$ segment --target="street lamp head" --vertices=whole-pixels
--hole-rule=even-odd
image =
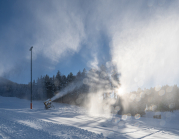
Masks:
[[[33,46],[28,50],[31,51],[32,51]]]

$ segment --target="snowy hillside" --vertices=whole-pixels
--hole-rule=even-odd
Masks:
[[[56,109],[46,110],[44,108],[43,101],[34,101],[32,111],[30,108],[30,102],[27,100],[9,97],[0,97],[0,138],[11,139],[22,139],[26,138],[31,139],[31,138],[35,139],[47,139],[51,138],[70,139],[95,139],[106,138],[119,139],[135,138],[154,139],[158,138],[165,139],[172,139],[179,138],[179,122],[178,120],[179,114],[178,110],[172,113],[169,112],[161,113],[163,119],[154,119],[146,116],[144,117],[140,117],[138,116],[134,117],[123,115],[125,116],[116,116],[112,115],[108,118],[104,116],[95,116],[95,117],[88,115],[88,112],[83,108],[78,107],[65,104],[53,103]]]

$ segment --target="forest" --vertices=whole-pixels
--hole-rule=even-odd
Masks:
[[[179,109],[179,89],[177,85],[169,86],[170,85],[152,87],[149,89],[144,89],[138,88],[138,90],[128,93],[124,93],[122,96],[118,95],[118,90],[121,86],[120,82],[120,78],[121,74],[117,72],[117,71],[114,67],[109,74],[109,70],[102,64],[99,69],[91,69],[88,71],[84,68],[82,72],[80,71],[75,75],[71,72],[66,76],[59,71],[52,77],[47,76],[49,75],[42,76],[32,83],[33,92],[32,99],[35,100],[45,100],[53,97],[57,94],[63,91],[68,88],[67,93],[60,98],[56,98],[55,102],[71,104],[71,105],[86,106],[90,103],[91,96],[95,96],[94,101],[102,101],[104,103],[105,107],[110,106],[111,112],[121,114],[129,114],[133,115],[137,114],[144,115],[146,110],[149,111],[171,111]],[[6,79],[1,77],[0,80],[0,95],[7,97],[17,97],[23,99],[30,99],[30,92],[31,84],[18,84]]]

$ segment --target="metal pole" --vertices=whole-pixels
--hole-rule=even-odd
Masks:
[[[32,51],[33,45],[30,49],[31,53],[31,98],[30,109],[32,109]]]

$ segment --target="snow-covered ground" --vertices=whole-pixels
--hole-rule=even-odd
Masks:
[[[157,138],[166,139],[179,139],[179,110],[172,113],[169,112],[161,113],[163,119],[156,119],[150,118],[150,114],[144,117],[116,116],[112,115],[108,118],[104,116],[98,116],[94,117],[87,114],[86,109],[78,107],[65,104],[53,103],[56,109],[46,110],[44,108],[43,101],[33,101],[33,110],[30,109],[30,101],[16,98],[6,97],[0,97],[0,138],[15,139],[27,138],[40,139],[60,138],[61,139],[98,139],[102,138],[123,139],[133,138],[144,139],[159,139]]]

